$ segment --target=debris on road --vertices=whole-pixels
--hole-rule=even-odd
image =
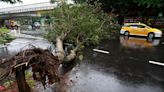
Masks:
[[[92,50],[98,52],[108,54],[110,53],[107,51],[96,49],[94,49]]]
[[[164,63],[153,61],[149,61],[149,63],[157,65],[164,66]]]

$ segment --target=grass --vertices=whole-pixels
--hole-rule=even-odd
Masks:
[[[4,44],[10,42],[15,39],[15,37],[8,34],[6,34],[10,32],[10,30],[6,28],[0,28],[0,44]]]
[[[0,29],[0,34],[10,33],[9,32],[11,31],[8,29],[3,27],[1,28]]]

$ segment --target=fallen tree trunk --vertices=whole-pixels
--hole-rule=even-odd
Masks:
[[[63,40],[59,37],[57,37],[56,40],[56,50],[57,50],[55,54],[54,52],[54,56],[57,56],[61,64],[62,61],[63,62],[65,55],[65,53],[63,47]]]
[[[76,53],[80,47],[83,43],[84,42],[79,42],[79,43],[74,49],[70,50],[70,52],[67,56],[63,48],[63,40],[59,37],[57,37],[56,40],[56,48],[57,50],[55,54],[54,52],[54,56],[57,56],[60,62],[61,63],[65,62],[69,62],[75,59],[76,55]]]

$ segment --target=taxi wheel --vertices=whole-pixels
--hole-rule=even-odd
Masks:
[[[149,42],[153,42],[154,39],[152,38],[147,38],[148,43]]]
[[[155,34],[154,36],[154,33],[149,33],[147,37],[150,38],[154,38]]]
[[[124,35],[127,36],[129,36],[129,32],[127,31],[125,31]]]

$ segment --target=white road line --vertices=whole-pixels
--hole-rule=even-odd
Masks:
[[[94,49],[92,50],[98,52],[108,54],[110,53],[107,51],[96,49]]]
[[[164,63],[153,61],[149,61],[149,63],[158,65],[163,66],[164,66]]]

